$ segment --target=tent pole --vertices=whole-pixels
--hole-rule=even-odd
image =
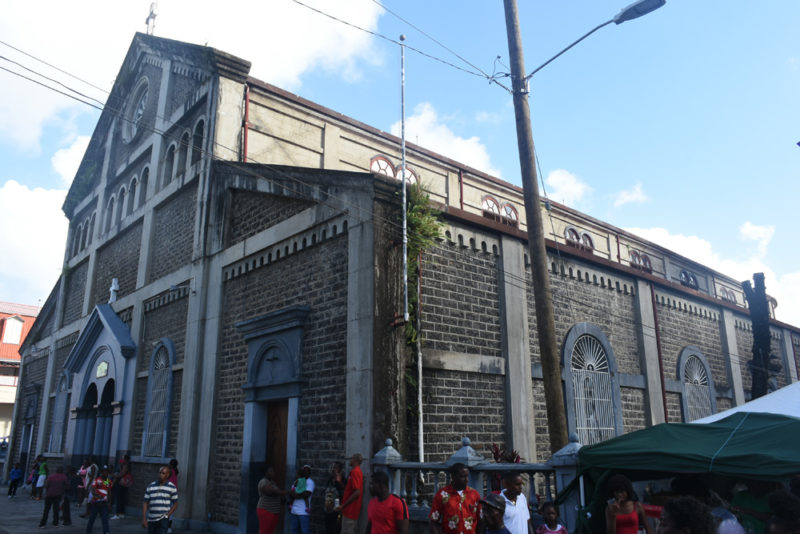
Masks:
[[[585,507],[584,485],[584,479],[583,475],[580,475],[579,479],[580,497],[580,504],[581,508]]]

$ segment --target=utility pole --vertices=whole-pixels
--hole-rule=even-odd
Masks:
[[[765,395],[769,392],[769,381],[771,372],[780,370],[781,366],[772,362],[770,333],[769,328],[769,310],[767,300],[765,284],[765,278],[763,273],[753,273],[754,288],[748,280],[741,283],[749,305],[753,336],[752,359],[748,363],[752,377],[751,398],[755,399]]]
[[[528,247],[533,283],[538,338],[543,376],[551,452],[554,453],[568,444],[567,427],[560,368],[555,332],[553,307],[544,237],[536,168],[526,84],[523,55],[516,0],[504,0],[515,115],[528,238]]]

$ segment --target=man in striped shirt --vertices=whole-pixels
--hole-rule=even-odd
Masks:
[[[142,525],[148,529],[148,534],[166,534],[170,517],[177,507],[178,493],[176,486],[168,481],[171,471],[169,467],[165,465],[160,467],[158,480],[149,484],[143,496],[143,502]]]

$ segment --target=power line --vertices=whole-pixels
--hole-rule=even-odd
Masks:
[[[4,67],[0,67],[3,70],[94,108],[126,120],[122,115],[121,111],[107,106],[101,107],[24,75],[13,71]],[[221,164],[234,168],[238,171],[282,186],[286,190],[293,193],[299,197],[307,197],[301,189],[293,189],[251,169],[244,163],[225,160],[217,160]],[[328,196],[328,200],[317,201],[321,204],[330,204],[330,200],[335,200],[345,207],[365,212],[375,219],[398,230],[400,226],[388,217],[383,217],[358,205],[350,203],[346,199]],[[502,275],[504,279],[511,287],[524,291],[529,292],[531,283],[528,277],[524,277],[507,272],[495,262],[495,268],[498,276]],[[466,251],[447,249],[439,245],[434,245],[431,249],[438,249],[442,255],[463,266],[474,267],[473,258],[467,256]],[[254,160],[254,163],[264,166],[279,176],[303,186],[307,190],[317,190],[319,186],[305,182],[294,176],[277,169],[275,164],[263,163]],[[564,295],[559,288],[554,288],[554,296],[582,306],[588,306],[584,301],[574,296],[568,286]],[[624,315],[607,311],[606,315],[623,322],[641,326],[641,322]],[[227,150],[232,153],[239,152],[213,140],[214,146]],[[164,135],[166,132],[153,127],[143,127],[155,134]],[[70,87],[56,80],[45,77],[47,79],[53,81],[76,93],[81,94]],[[44,76],[34,70],[18,63],[13,62],[35,74]],[[560,254],[560,248],[556,246],[557,257],[560,262],[565,262]],[[189,148],[195,148],[190,141],[186,143],[179,141],[178,145],[185,145]],[[738,357],[739,363],[747,363],[752,361],[743,357]],[[213,156],[209,151],[200,149],[202,154],[207,157]],[[558,274],[551,272],[551,276]],[[157,181],[159,176],[154,176]]]
[[[486,78],[491,83],[495,83],[510,93],[510,89],[479,69],[476,69],[480,72],[471,71],[438,57],[411,46],[403,42],[402,44],[405,48],[423,56],[465,73],[478,77]],[[401,45],[400,41],[396,40],[374,31],[362,27],[344,20],[312,6],[307,5],[299,0],[291,0],[295,3],[330,19],[358,30],[369,34],[399,46]],[[471,66],[473,64],[466,62]],[[459,55],[458,58],[463,60]]]
[[[88,95],[84,94],[56,79],[49,77],[22,64],[16,61],[0,55],[0,59],[1,59],[18,66],[49,81],[56,83],[68,90],[73,92],[81,97],[91,100],[103,107],[104,103]]]

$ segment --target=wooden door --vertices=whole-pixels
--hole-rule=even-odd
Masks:
[[[295,475],[290,472],[287,477],[286,467],[287,447],[288,400],[280,400],[267,403],[267,437],[266,464],[273,467],[275,471],[277,484],[282,488],[287,488],[287,478]]]

